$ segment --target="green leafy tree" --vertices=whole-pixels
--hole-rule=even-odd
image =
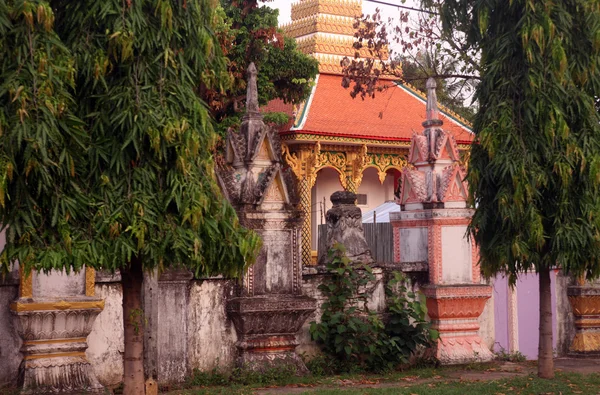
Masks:
[[[280,99],[288,103],[299,103],[310,95],[311,82],[318,72],[318,61],[298,50],[294,39],[283,36],[278,26],[278,10],[264,6],[259,6],[256,0],[220,0],[226,23],[219,35],[222,48],[228,59],[227,68],[233,79],[232,85],[223,92],[207,90],[207,100],[213,108],[215,118],[223,125],[218,129],[224,131],[229,127],[240,123],[245,103],[246,88],[245,73],[250,63],[254,62],[259,71],[258,81],[259,105],[265,105],[271,100]],[[280,115],[274,117],[279,121]]]
[[[260,242],[256,235],[240,228],[234,210],[222,197],[214,177],[212,150],[216,139],[207,104],[200,99],[202,89],[224,90],[231,81],[215,31],[221,24],[212,0],[140,0],[82,1],[0,0],[0,132],[0,216],[7,233],[7,243],[1,254],[2,270],[17,261],[27,270],[79,269],[86,265],[99,269],[121,270],[123,286],[123,311],[125,335],[124,375],[125,394],[144,394],[143,349],[144,320],[141,308],[141,288],[143,272],[185,266],[199,276],[219,273],[237,277],[251,264]]]
[[[514,285],[519,274],[532,270],[539,273],[540,311],[538,375],[544,378],[553,378],[552,322],[550,272],[552,268],[559,268],[576,276],[598,277],[600,270],[600,122],[595,106],[594,94],[600,93],[600,2],[596,0],[532,1],[480,1],[455,0],[444,2],[441,11],[445,29],[465,32],[470,46],[482,49],[481,81],[475,94],[480,106],[474,125],[477,143],[473,145],[468,176],[471,196],[476,209],[470,229],[480,249],[482,270],[488,276],[506,272]]]
[[[0,1],[0,220],[6,233],[6,244],[0,256],[0,268],[5,272],[17,261],[28,270],[32,268],[47,270],[65,267],[79,269],[91,260],[89,253],[86,220],[88,199],[83,193],[84,185],[80,176],[86,172],[82,156],[90,142],[82,121],[75,115],[77,108],[72,94],[75,83],[75,70],[74,59],[53,30],[54,16],[49,4],[44,1]]]

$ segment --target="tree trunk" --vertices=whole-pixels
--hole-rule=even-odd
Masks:
[[[539,270],[540,321],[539,319],[539,339],[538,362],[538,376],[541,378],[550,379],[554,378],[553,344],[552,327],[552,321],[551,286],[550,269],[545,267]]]
[[[124,395],[145,395],[145,386],[143,360],[143,342],[145,321],[142,306],[142,290],[143,274],[141,262],[138,258],[133,258],[128,269],[121,269],[123,296],[124,351]]]

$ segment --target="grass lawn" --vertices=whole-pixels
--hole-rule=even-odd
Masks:
[[[221,394],[244,395],[257,394],[272,395],[289,394],[342,395],[392,394],[405,395],[495,395],[524,394],[562,395],[573,394],[600,395],[600,373],[585,375],[557,372],[555,380],[542,380],[533,375],[488,380],[494,370],[477,369],[464,371],[465,366],[459,371],[450,368],[430,369],[417,369],[406,372],[383,375],[356,375],[325,377],[289,378],[270,383],[244,385],[204,386],[167,392],[171,395],[214,395]],[[477,373],[478,379],[463,380],[460,373]]]
[[[436,382],[401,388],[397,387],[349,389],[324,389],[303,392],[304,394],[325,395],[364,395],[368,394],[389,395],[472,395],[495,394],[493,395],[524,394],[566,395],[571,394],[600,394],[600,375],[598,374],[584,376],[576,374],[560,374],[553,380],[542,380],[534,376],[520,377],[495,381],[484,381],[474,382],[441,380]]]

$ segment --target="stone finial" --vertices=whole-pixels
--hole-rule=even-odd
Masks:
[[[423,122],[422,125],[427,128],[433,126],[440,126],[444,123],[439,117],[439,111],[438,107],[436,89],[437,85],[434,78],[430,77],[426,83],[427,96],[426,111],[426,121]]]
[[[248,79],[247,86],[246,109],[246,114],[254,114],[259,113],[258,95],[257,82],[257,70],[255,65],[252,61],[249,66],[247,70]]]

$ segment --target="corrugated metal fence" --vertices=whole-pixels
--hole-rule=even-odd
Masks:
[[[366,241],[370,248],[376,262],[381,263],[393,263],[393,231],[390,223],[363,223],[363,225]],[[318,225],[318,255],[320,259],[321,254],[327,253],[326,249],[327,231],[327,225]]]

